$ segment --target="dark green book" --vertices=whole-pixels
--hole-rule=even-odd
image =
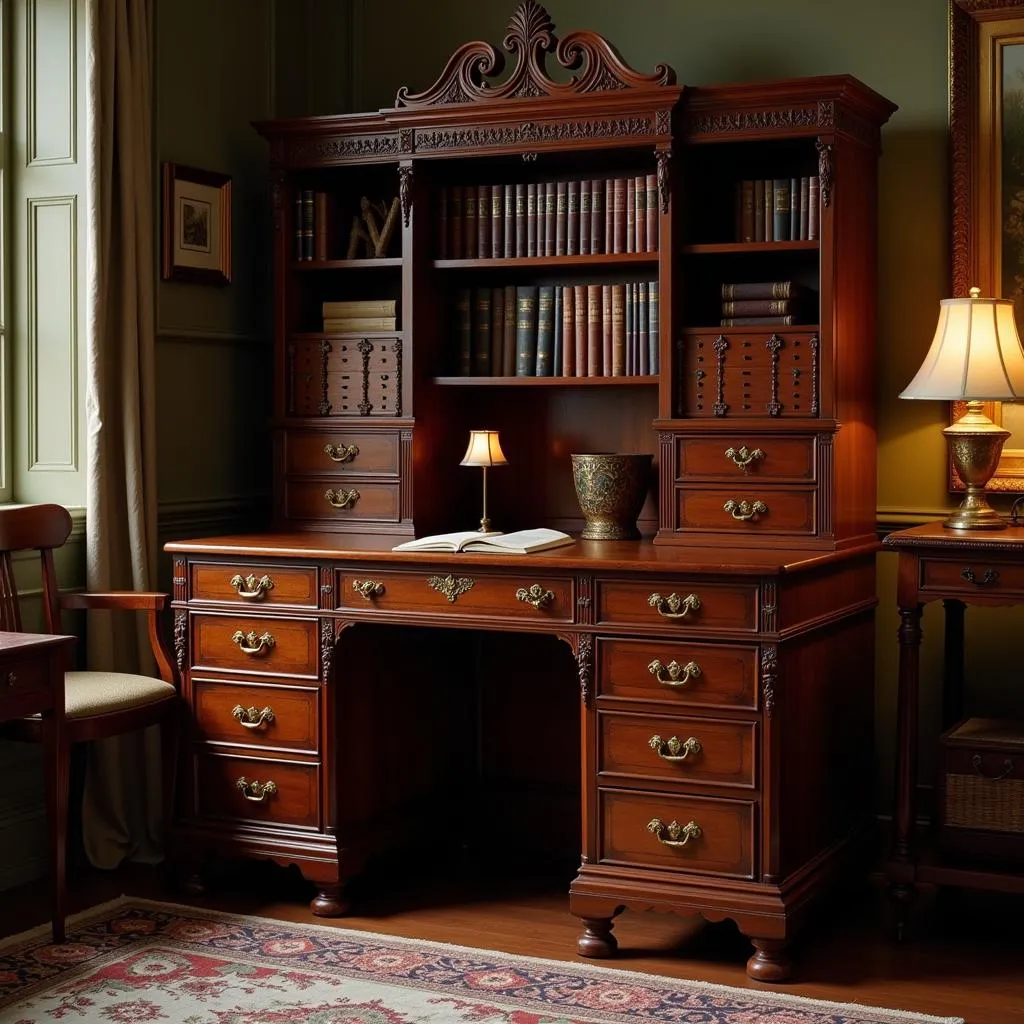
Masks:
[[[538,318],[538,286],[517,286],[516,345],[516,376],[535,376]]]
[[[491,372],[491,293],[489,288],[476,288],[473,294],[473,376],[489,376]]]
[[[660,348],[659,343],[659,284],[657,280],[647,282],[648,343],[649,347],[649,372],[653,375],[657,375],[659,371]]]
[[[535,366],[535,376],[552,376],[553,358],[554,328],[554,286],[540,286],[538,290],[538,299],[537,342]]]
[[[790,181],[787,177],[783,179],[773,179],[773,241],[786,241],[790,239],[790,210],[791,204]]]

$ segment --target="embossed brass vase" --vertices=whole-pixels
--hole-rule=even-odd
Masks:
[[[636,522],[644,503],[649,485],[653,456],[649,454],[633,454],[596,453],[571,455],[574,483],[579,505],[586,522],[580,538],[600,540],[638,539],[640,535]]]

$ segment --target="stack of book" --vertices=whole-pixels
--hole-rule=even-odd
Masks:
[[[816,176],[744,180],[735,183],[735,240],[741,242],[816,240],[819,236],[820,178]]]
[[[799,308],[802,300],[806,298],[799,284],[791,281],[770,281],[746,283],[722,283],[721,288],[721,325],[734,327],[768,325],[792,325],[799,322]]]
[[[492,288],[458,289],[455,296],[455,329],[459,342],[459,373],[463,376],[516,376],[609,377],[657,375],[659,363],[659,322],[658,281],[652,281],[567,285],[514,285]]]
[[[361,300],[328,301],[322,302],[323,329],[324,333],[348,333],[394,331],[397,325],[397,299],[365,299]]]

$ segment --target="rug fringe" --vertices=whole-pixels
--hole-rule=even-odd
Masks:
[[[482,954],[508,962],[525,962],[561,970],[570,969],[598,979],[602,978],[642,984],[643,977],[665,984],[686,983],[699,986],[706,993],[734,997],[741,996],[751,1001],[762,1000],[769,1005],[803,1007],[810,1003],[823,1012],[840,1013],[873,1013],[887,1016],[894,1021],[905,1020],[913,1024],[965,1024],[964,1017],[943,1017],[912,1011],[848,1002],[838,1002],[757,988],[741,988],[704,981],[581,963],[577,960],[557,960],[482,948],[311,922],[296,922],[137,897],[123,897],[103,906],[110,907],[123,903],[178,911],[186,915],[227,918],[295,929],[322,932],[337,936],[431,949],[442,949],[466,955],[478,956]],[[95,914],[103,909],[96,907]]]

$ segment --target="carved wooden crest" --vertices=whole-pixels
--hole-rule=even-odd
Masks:
[[[629,67],[605,38],[591,31],[581,30],[570,33],[559,40],[554,35],[554,26],[546,9],[534,0],[522,0],[512,16],[502,47],[516,57],[516,64],[508,78],[499,84],[489,80],[501,75],[505,67],[505,57],[491,44],[481,41],[466,43],[454,52],[435,84],[422,93],[410,94],[406,86],[398,90],[395,107],[424,107],[496,99],[526,99],[536,97],[590,93],[610,90],[654,88],[676,84],[675,70],[664,64],[657,64],[653,75],[644,75]],[[560,66],[575,73],[567,82],[559,83],[550,78],[546,69],[547,54],[553,53]]]

